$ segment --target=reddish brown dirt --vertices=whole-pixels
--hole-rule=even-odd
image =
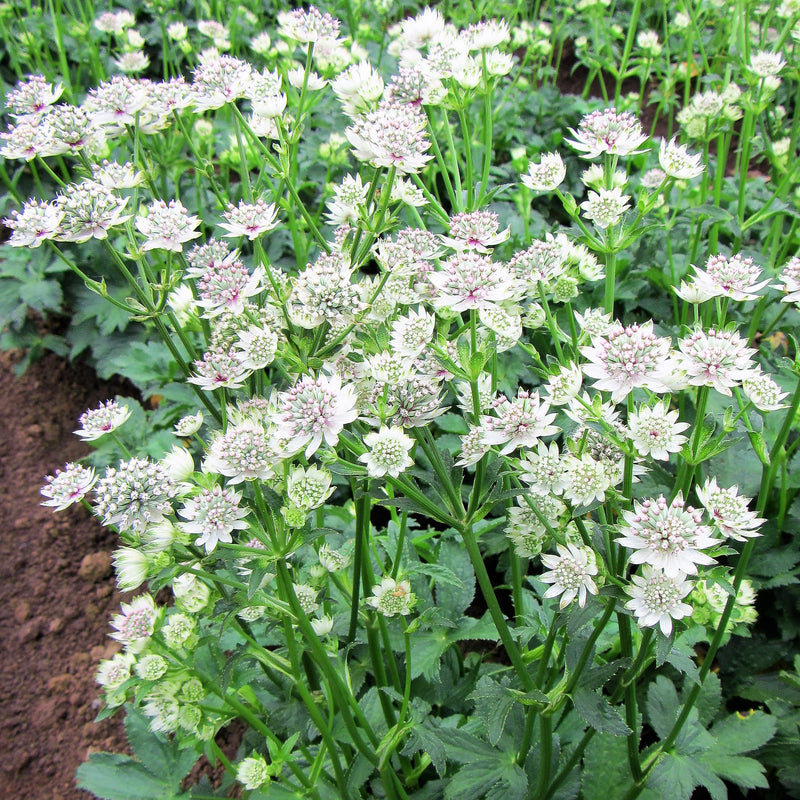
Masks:
[[[99,661],[115,652],[115,644],[108,636],[110,618],[120,605],[110,565],[110,554],[116,545],[115,537],[79,506],[57,513],[39,505],[43,477],[89,451],[72,433],[82,412],[119,393],[121,387],[100,383],[88,367],[68,364],[49,352],[20,378],[13,376],[13,365],[19,354],[0,352],[0,378],[4,386],[0,399],[0,514],[4,529],[0,541],[0,619],[0,738],[4,743],[0,772],[0,797],[39,800],[87,800],[90,795],[75,788],[75,770],[92,749],[127,750],[121,715],[94,724],[100,706],[94,676]]]

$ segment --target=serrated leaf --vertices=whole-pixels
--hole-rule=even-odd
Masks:
[[[172,788],[159,777],[151,773],[139,762],[129,757],[105,752],[91,754],[88,761],[80,765],[76,773],[78,787],[93,794],[102,800],[174,800],[176,795]]]
[[[448,585],[463,589],[465,586],[462,580],[448,567],[442,564],[426,563],[421,562],[412,566],[406,571],[412,574],[419,574],[433,579],[436,584]]]
[[[481,718],[486,726],[487,738],[492,745],[497,745],[503,733],[508,716],[516,701],[515,697],[507,691],[507,689],[488,676],[482,676],[469,698],[475,702],[475,716]]]
[[[352,797],[356,797],[361,794],[360,790],[371,774],[373,770],[372,764],[359,752],[350,765],[346,773],[346,784],[348,791],[348,796]]]
[[[440,563],[447,564],[462,585],[458,586],[451,584],[437,584],[435,593],[436,605],[454,617],[460,616],[468,608],[474,597],[476,580],[474,571],[466,549],[457,542],[449,541],[442,544],[440,548],[439,557]]]
[[[721,754],[732,755],[749,752],[763,746],[774,736],[777,726],[776,718],[761,711],[756,711],[747,715],[733,714],[715,724],[710,731],[717,740],[712,752]]]
[[[431,758],[431,762],[439,776],[444,777],[446,770],[446,755],[445,748],[437,731],[432,730],[421,724],[415,724],[411,730],[408,741],[403,749],[402,754],[408,756],[419,751],[425,753]]]
[[[652,772],[647,782],[647,786],[655,791],[661,797],[671,800],[690,800],[696,787],[702,785],[707,789],[713,800],[727,800],[727,790],[723,782],[712,772],[710,768],[690,756],[669,753],[665,755]]]
[[[584,755],[584,767],[581,778],[582,800],[607,800],[624,794],[624,787],[631,783],[631,777],[627,759],[627,744],[624,738],[605,734],[597,734],[589,744]]]
[[[127,737],[133,751],[144,767],[177,792],[180,787],[180,783],[198,758],[193,751],[180,751],[175,743],[152,731],[147,717],[133,706],[126,706],[125,728]]]
[[[504,800],[524,800],[528,786],[527,777],[522,769],[507,756],[497,752],[495,758],[482,760],[467,764],[458,771],[449,782],[445,790],[445,800]]]
[[[446,632],[442,630],[434,631],[417,631],[413,638],[413,648],[411,656],[411,675],[412,679],[422,675],[431,681],[437,679],[439,674],[441,657],[451,644],[450,640]]]
[[[611,706],[606,698],[598,692],[582,686],[574,692],[572,699],[576,711],[589,726],[600,732],[618,736],[625,736],[631,733],[631,730],[622,718],[617,710]]]
[[[19,286],[19,298],[28,306],[40,312],[49,311],[60,311],[63,297],[61,287],[57,281],[49,280],[41,280],[37,281],[24,283]]]
[[[663,676],[658,676],[648,689],[645,707],[648,721],[661,739],[665,739],[677,718],[680,703],[676,689],[672,682]]]
[[[474,761],[494,759],[501,753],[483,740],[463,730],[447,728],[439,728],[439,735],[445,749],[447,758],[462,764],[470,763]]]

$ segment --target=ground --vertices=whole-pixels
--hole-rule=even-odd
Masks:
[[[20,353],[0,353],[0,375],[4,388],[0,400],[0,519],[5,524],[0,540],[0,635],[4,652],[0,664],[0,729],[5,746],[0,773],[0,797],[41,800],[85,800],[91,796],[75,787],[75,770],[91,750],[127,750],[121,715],[94,724],[101,703],[94,674],[101,659],[110,657],[118,646],[109,637],[109,621],[124,597],[116,592],[110,556],[117,543],[115,533],[103,528],[84,508],[74,507],[58,513],[40,505],[42,480],[65,462],[83,457],[89,449],[73,435],[80,413],[121,392],[121,386],[103,384],[87,366],[71,365],[49,352],[18,379],[12,371]]]

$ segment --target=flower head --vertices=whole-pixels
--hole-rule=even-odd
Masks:
[[[743,257],[740,253],[729,257],[722,255],[712,255],[707,261],[703,270],[695,268],[694,288],[708,298],[718,296],[725,297],[738,301],[757,299],[759,291],[769,283],[769,279],[757,281],[763,270],[749,257]]]
[[[663,571],[667,577],[675,578],[682,574],[697,574],[697,564],[708,565],[714,563],[713,559],[700,551],[718,544],[719,540],[712,538],[710,528],[701,524],[702,512],[686,505],[680,493],[670,504],[663,495],[654,500],[647,499],[641,502],[634,502],[634,511],[622,511],[626,525],[621,528],[623,535],[614,541],[633,550],[630,561],[635,564],[647,564]]]
[[[115,631],[111,637],[122,643],[129,652],[138,652],[145,644],[154,631],[157,615],[157,610],[152,595],[144,594],[134,599],[131,604],[121,603],[121,609],[122,613],[114,617],[111,624]]]
[[[591,549],[568,544],[566,548],[557,544],[558,556],[545,554],[541,556],[542,563],[549,569],[539,579],[546,583],[552,584],[545,594],[546,598],[561,596],[560,607],[565,608],[577,595],[579,606],[584,607],[588,594],[597,594],[597,587],[592,577],[598,573],[595,555]]]
[[[735,540],[741,541],[761,535],[757,530],[766,520],[757,517],[756,512],[749,510],[748,506],[750,499],[739,495],[737,486],[723,488],[718,486],[716,478],[714,477],[706,480],[702,488],[697,488],[697,496],[722,534]]]
[[[492,247],[505,241],[510,235],[509,229],[499,232],[499,219],[496,213],[483,210],[471,212],[462,212],[451,217],[449,225],[449,236],[442,239],[447,245],[457,250],[473,250],[483,253],[489,253]]]
[[[196,229],[200,222],[199,217],[190,215],[185,207],[178,200],[171,200],[168,204],[161,200],[155,200],[148,209],[146,215],[140,215],[135,218],[136,229],[146,237],[142,246],[142,250],[163,249],[175,252],[182,252],[183,244],[201,235]]]
[[[108,433],[112,432],[122,425],[132,414],[127,405],[120,406],[116,400],[109,400],[100,404],[97,408],[86,411],[79,419],[80,429],[73,432],[85,441],[93,441]]]
[[[735,331],[722,331],[711,328],[707,331],[698,328],[679,342],[678,367],[685,372],[690,385],[709,386],[730,397],[732,387],[739,385],[743,379],[749,376],[753,367],[752,358],[754,352]]]
[[[243,481],[264,480],[271,476],[273,464],[277,461],[277,457],[270,443],[269,437],[262,425],[251,421],[245,421],[229,427],[225,433],[218,434],[212,441],[203,466],[204,471],[210,472],[226,476],[229,484],[236,484]]]
[[[762,371],[760,365],[750,373],[742,382],[742,387],[747,398],[758,409],[766,412],[778,410],[787,406],[782,401],[787,396],[788,392],[782,392],[779,386],[772,377]]]
[[[399,614],[404,616],[410,613],[416,601],[416,596],[412,593],[409,581],[405,580],[399,582],[388,576],[383,578],[380,584],[374,586],[372,590],[372,596],[365,601],[381,614],[387,617],[391,617]]]
[[[662,571],[649,566],[643,566],[642,575],[632,575],[632,585],[624,590],[632,597],[625,606],[634,612],[641,626],[648,627],[659,625],[663,634],[668,637],[671,633],[673,619],[677,620],[689,616],[692,612],[692,607],[682,601],[692,589],[691,583],[683,579],[683,575],[669,577]]]
[[[566,168],[559,153],[544,153],[538,163],[531,161],[528,166],[528,173],[521,176],[521,182],[533,192],[547,192],[555,190],[564,180],[566,176]]]
[[[225,237],[232,237],[246,236],[251,241],[276,227],[277,211],[276,205],[266,203],[263,199],[259,199],[254,203],[247,203],[241,200],[237,207],[230,203],[223,215],[226,221],[219,225],[227,231]]]
[[[521,465],[520,480],[528,484],[532,493],[538,496],[545,496],[551,494],[557,495],[562,493],[568,484],[558,446],[556,442],[552,442],[548,445],[540,441],[535,450],[530,450],[525,453],[525,460]]]
[[[629,436],[639,454],[659,460],[669,460],[671,453],[679,452],[688,438],[681,433],[690,427],[688,423],[678,422],[679,411],[669,411],[666,403],[660,402],[653,406],[643,405],[628,415]]]
[[[624,156],[635,154],[644,151],[638,149],[648,138],[637,119],[628,112],[618,112],[613,108],[595,111],[584,117],[581,121],[577,130],[569,129],[575,138],[567,141],[586,158],[594,158],[604,153],[614,154]]]
[[[278,425],[277,438],[284,441],[289,452],[296,452],[305,446],[305,457],[310,457],[319,447],[324,439],[328,445],[335,446],[339,434],[347,423],[351,422],[358,416],[356,392],[352,386],[343,387],[339,375],[329,378],[322,374],[315,378],[305,375],[289,390],[280,394],[280,409],[273,418]]]
[[[97,479],[93,468],[89,468],[73,463],[67,463],[63,470],[56,470],[55,475],[46,477],[46,484],[39,492],[48,499],[40,505],[53,507],[57,511],[63,510],[75,503],[83,499],[94,485]]]
[[[609,190],[601,188],[596,192],[589,190],[588,199],[580,204],[586,218],[592,221],[598,227],[604,229],[618,224],[624,213],[630,206],[629,202],[630,196],[621,194],[621,189],[616,187]]]
[[[668,142],[664,139],[661,140],[659,152],[659,162],[665,174],[670,177],[679,180],[687,180],[701,175],[706,167],[701,162],[702,158],[701,154],[691,155],[685,146],[678,145],[674,138]]]
[[[12,217],[3,220],[3,224],[13,231],[8,245],[18,247],[39,247],[44,241],[52,239],[60,232],[62,220],[65,212],[57,203],[30,200],[23,205],[22,211],[12,210]]]
[[[462,311],[504,301],[512,298],[516,290],[516,284],[508,268],[503,264],[494,262],[487,256],[474,251],[463,250],[445,261],[442,270],[429,274],[428,279],[435,291],[431,301],[436,308],[447,307],[455,311]]]
[[[367,467],[367,473],[372,477],[380,477],[387,474],[395,478],[414,463],[408,453],[415,442],[404,433],[401,428],[384,426],[377,432],[370,432],[364,438],[364,444],[369,448],[367,452],[359,456],[359,460],[365,463]]]
[[[219,541],[230,543],[232,539],[231,534],[233,530],[243,530],[248,528],[248,523],[242,519],[249,514],[249,509],[240,507],[241,494],[229,489],[224,489],[217,485],[210,489],[203,489],[200,494],[188,500],[182,509],[177,513],[186,521],[181,526],[186,532],[199,535],[194,545],[204,546],[207,554],[213,552]]]
[[[340,24],[339,20],[334,18],[327,12],[323,14],[314,6],[309,6],[308,10],[300,8],[288,12],[284,12],[278,15],[279,34],[286,38],[299,43],[315,43],[331,46],[340,41],[338,37]]]
[[[550,403],[540,398],[538,391],[531,392],[520,388],[515,399],[511,400],[503,396],[496,403],[494,409],[495,416],[484,415],[481,419],[482,441],[485,445],[502,445],[501,454],[507,454],[519,447],[534,447],[542,437],[557,433],[559,428],[551,424],[556,419],[556,413],[550,413]]]
[[[246,790],[254,790],[270,782],[269,768],[263,756],[258,755],[254,755],[244,759],[237,765],[236,772],[236,779],[243,785]]]

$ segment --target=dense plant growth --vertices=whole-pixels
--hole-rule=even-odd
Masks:
[[[101,373],[128,376],[146,399],[113,398],[82,415],[76,435],[97,445],[86,464],[68,464],[48,478],[41,494],[57,511],[80,501],[121,537],[115,560],[119,587],[134,594],[110,624],[122,650],[99,668],[107,715],[123,707],[134,757],[96,753],[78,772],[79,784],[103,798],[242,797],[259,798],[688,798],[701,785],[716,800],[733,787],[800,796],[800,689],[797,618],[800,359],[793,333],[800,318],[799,139],[800,3],[714,3],[505,3],[468,13],[463,6],[401,10],[388,2],[286,11],[255,3],[232,6],[162,2],[115,9],[53,0],[38,10],[13,1],[0,12],[7,53],[6,130],[1,134],[8,235],[0,283],[5,345],[92,355]],[[201,754],[226,768],[220,784],[183,780]],[[229,762],[214,737],[234,719],[246,729],[236,759]],[[29,310],[65,315],[60,325],[42,325]]]

